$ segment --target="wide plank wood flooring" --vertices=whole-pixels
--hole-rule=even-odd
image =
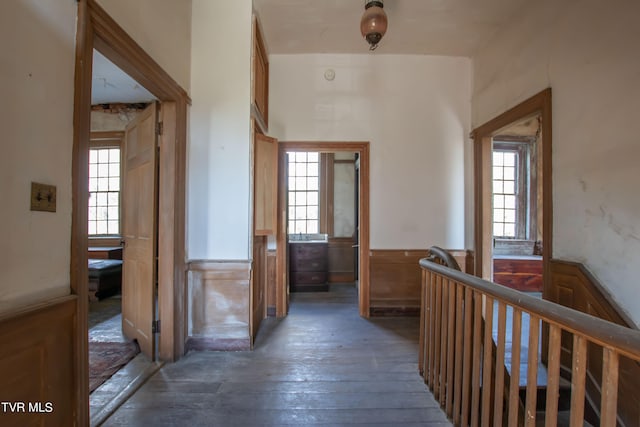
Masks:
[[[252,352],[191,352],[176,363],[165,365],[102,425],[108,426],[434,426],[451,426],[418,374],[417,364],[419,324],[417,318],[391,318],[363,319],[358,314],[356,290],[353,285],[333,285],[330,292],[291,294],[290,315],[284,319],[267,318],[263,322]]]

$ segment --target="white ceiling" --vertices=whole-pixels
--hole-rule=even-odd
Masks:
[[[156,99],[151,93],[122,71],[100,53],[94,50],[93,56],[92,83],[92,105],[112,103],[134,103],[149,102]]]
[[[475,50],[484,43],[501,27],[527,6],[535,6],[535,2],[523,0],[385,0],[384,7],[389,23],[387,32],[375,54],[423,54],[471,57]],[[364,10],[365,0],[253,0],[254,6],[260,19],[269,53],[274,54],[318,53],[368,53],[368,45],[360,34],[359,25]]]
[[[528,6],[535,7],[535,3],[527,0],[386,0],[383,5],[389,20],[388,30],[374,54],[422,54],[471,57],[476,49],[486,43],[499,28],[514,18]],[[264,33],[267,48],[270,54],[326,53],[369,53],[367,44],[360,34],[359,25],[364,9],[365,0],[252,0]],[[92,104],[148,102],[156,98],[99,53],[94,50],[92,97]]]

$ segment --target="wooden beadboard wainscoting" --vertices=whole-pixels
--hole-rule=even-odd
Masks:
[[[0,407],[0,426],[70,426],[75,424],[75,411],[78,394],[75,389],[75,370],[76,358],[74,333],[77,313],[77,296],[70,295],[12,313],[8,313],[0,317],[0,401],[15,404],[24,403],[24,407],[14,407],[14,412],[8,407]]]
[[[193,261],[188,264],[188,336],[185,350],[247,350],[251,349],[250,324],[251,309],[250,305],[251,293],[250,283],[251,275],[251,265],[249,261],[222,261],[209,260],[205,261]]]
[[[267,252],[267,296],[266,294],[267,302],[267,316],[272,317],[276,317],[276,269],[277,251],[274,249],[269,249]]]
[[[583,264],[552,259],[550,263],[551,276],[550,287],[545,293],[545,298],[553,302],[609,321],[624,326],[637,329],[631,319],[618,307],[604,288]],[[640,365],[622,356],[620,360],[618,415],[621,426],[640,425]],[[587,365],[586,386],[587,404],[586,414],[596,418],[599,411],[598,406],[592,402],[600,402],[602,382],[602,350],[590,345],[587,350]],[[573,341],[563,335],[561,345],[561,371],[564,376],[569,378],[571,374]]]
[[[341,237],[330,237],[328,240],[328,281],[331,283],[349,283],[355,281],[355,251],[353,238],[349,237],[345,238]]]
[[[419,260],[429,255],[428,249],[410,250],[370,250],[370,316],[419,316],[421,301],[421,287],[422,275]],[[473,267],[472,252],[464,250],[448,250],[465,272],[471,272]]]

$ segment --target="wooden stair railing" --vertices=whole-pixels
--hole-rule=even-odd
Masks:
[[[538,369],[540,357],[540,335],[542,328],[549,328],[546,401],[544,407],[544,426],[551,427],[558,425],[558,405],[560,385],[560,363],[561,337],[569,335],[573,340],[569,426],[584,426],[586,360],[588,346],[599,346],[602,350],[602,396],[599,409],[601,426],[612,427],[620,424],[617,415],[619,364],[624,359],[640,363],[640,331],[624,327],[481,279],[443,265],[443,257],[437,256],[439,263],[427,258],[420,260],[423,276],[420,334],[419,369],[429,387],[455,426],[536,426]],[[511,361],[511,376],[505,375],[507,309],[512,310]],[[516,385],[520,383],[521,352],[526,361],[526,395],[522,406],[518,386],[509,387],[509,383]],[[521,343],[523,316],[529,319],[527,343]],[[497,307],[497,339],[494,345],[494,307]],[[622,399],[637,399],[637,396],[621,396]]]

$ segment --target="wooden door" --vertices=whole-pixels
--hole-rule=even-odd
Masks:
[[[124,153],[123,206],[123,236],[124,240],[122,298],[122,328],[126,337],[137,340],[142,352],[152,360],[154,359],[154,337],[152,326],[155,316],[156,282],[156,251],[157,229],[156,225],[157,187],[157,137],[156,133],[157,111],[156,105],[152,104],[127,126],[125,134]]]
[[[255,236],[275,235],[277,227],[277,184],[278,148],[277,139],[272,138],[259,133],[255,133],[254,138],[254,223]]]

